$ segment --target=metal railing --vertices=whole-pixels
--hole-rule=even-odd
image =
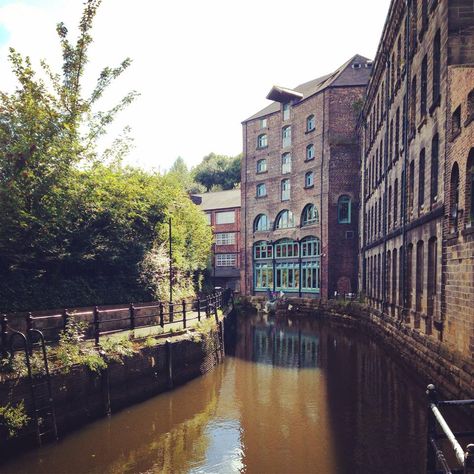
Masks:
[[[39,328],[47,337],[48,342],[54,342],[58,340],[60,332],[66,328],[70,318],[76,318],[84,320],[87,324],[86,339],[93,339],[98,346],[101,337],[122,332],[131,331],[136,329],[160,327],[164,330],[166,326],[180,324],[182,330],[186,329],[191,321],[199,321],[203,318],[209,318],[213,315],[217,320],[217,311],[225,306],[231,301],[233,296],[231,290],[218,290],[212,294],[189,301],[183,300],[179,302],[158,302],[139,304],[131,304],[126,307],[118,308],[101,308],[97,306],[88,311],[76,312],[64,309],[61,313],[43,316],[33,316],[31,311],[23,318],[26,332]],[[0,335],[1,353],[3,357],[7,356],[9,348],[8,340],[9,336],[15,329],[10,326],[7,315],[3,314],[0,320]]]
[[[474,431],[467,431],[454,433],[449,426],[442,414],[439,408],[442,406],[474,406],[474,399],[460,400],[439,400],[434,384],[429,384],[426,392],[428,399],[428,426],[427,449],[427,474],[474,474],[474,444],[468,444],[464,450],[457,438],[462,437],[474,437]],[[437,442],[444,438],[448,440],[458,464],[457,468],[451,469],[447,461],[443,451]],[[437,430],[438,425],[441,429],[441,433]]]

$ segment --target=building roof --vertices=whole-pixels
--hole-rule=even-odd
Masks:
[[[201,198],[200,206],[203,210],[207,210],[220,209],[241,207],[241,190],[239,189],[230,190],[204,193],[195,195]]]
[[[299,85],[293,89],[286,88],[278,86],[273,86],[266,98],[278,99],[280,97],[284,100],[291,95],[295,97],[301,97],[300,100],[304,100],[329,87],[341,87],[348,86],[367,85],[370,75],[372,61],[358,54],[352,57],[345,63],[332,73]],[[280,111],[280,101],[275,101],[255,114],[243,121],[245,122],[250,121]],[[361,68],[353,68],[352,64],[360,64]]]

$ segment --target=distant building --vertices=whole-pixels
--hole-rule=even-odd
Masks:
[[[199,194],[192,196],[192,200],[201,207],[206,214],[209,225],[212,226],[215,240],[212,249],[211,275],[214,285],[226,288],[232,288],[235,292],[240,292],[241,244],[240,230],[241,222],[241,200],[240,189],[231,190]]]
[[[242,205],[243,258],[242,279],[242,291],[246,294],[265,294],[266,290],[282,291],[288,296],[313,297],[326,299],[336,293],[348,293],[357,291],[357,239],[360,179],[359,169],[360,151],[356,126],[373,62],[357,54],[332,73],[291,89],[273,86],[267,97],[272,103],[243,122]]]
[[[473,309],[474,273],[474,5],[472,0],[429,0],[407,2],[392,0],[374,64],[361,119],[362,167],[362,211],[360,215],[361,238],[360,247],[361,286],[373,308],[445,342],[463,353],[474,353]]]

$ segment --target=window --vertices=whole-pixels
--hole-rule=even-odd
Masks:
[[[388,206],[387,204],[388,212],[388,229],[392,228],[391,227],[392,215],[392,187],[390,184],[388,191]]]
[[[425,194],[425,149],[423,148],[420,153],[419,168],[419,174],[418,179],[419,177],[418,188],[418,204],[419,208],[423,208],[424,204]]]
[[[315,155],[315,151],[313,143],[306,146],[306,161],[308,161],[314,159]]]
[[[266,134],[262,134],[258,136],[257,143],[257,148],[259,149],[266,148],[268,145],[267,136]]]
[[[410,27],[411,27],[410,50],[413,55],[417,42],[417,32],[418,14],[417,16],[418,10],[418,3],[417,1],[413,1],[411,5],[412,14],[411,15],[411,22]]]
[[[397,160],[399,156],[399,150],[400,130],[400,110],[398,107],[396,112],[395,127],[395,147],[394,154],[395,152],[394,160]]]
[[[262,159],[257,161],[256,170],[257,173],[263,173],[267,171],[267,166],[266,159]]]
[[[428,242],[428,258],[427,281],[427,312],[428,316],[433,316],[435,312],[435,305],[437,289],[437,266],[438,268],[437,259],[437,241],[436,237],[431,237]]]
[[[415,176],[414,161],[413,159],[410,163],[409,167],[408,186],[408,212],[411,213],[413,212],[414,198],[414,190]]]
[[[273,245],[268,242],[263,241],[259,241],[254,244],[254,257],[256,260],[265,259],[271,259],[273,255]]]
[[[427,80],[428,82],[427,73],[427,56],[425,55],[422,61],[421,70],[421,78],[420,101],[420,114],[422,118],[426,115],[427,103]]]
[[[267,216],[264,214],[260,214],[255,218],[254,225],[254,231],[265,231],[269,230],[269,224]]]
[[[416,112],[417,96],[416,98],[417,92],[417,79],[415,75],[412,80],[410,110],[410,114],[409,121],[410,119],[409,130],[410,138],[414,137],[415,133],[416,121]]]
[[[432,139],[431,156],[431,201],[432,203],[437,200],[438,188],[438,175],[439,159],[438,155],[439,151],[439,137],[437,133]]]
[[[421,13],[422,16],[421,27],[420,35],[422,35],[427,28],[428,26],[428,0],[422,0]]]
[[[290,181],[289,179],[285,179],[281,181],[281,200],[284,201],[289,200],[290,198]]]
[[[291,154],[289,153],[284,153],[282,156],[282,174],[290,173],[291,171]]]
[[[423,294],[424,274],[424,243],[421,239],[417,244],[416,251],[416,286],[415,295],[416,293],[415,302],[415,309],[418,313],[422,311],[422,298]]]
[[[351,223],[351,200],[348,195],[344,195],[339,198],[338,203],[338,222],[341,223]]]
[[[216,241],[216,245],[231,245],[235,244],[235,233],[231,232],[233,233],[216,233],[215,236]]]
[[[273,265],[270,263],[254,263],[254,282],[256,290],[260,290],[273,289]]]
[[[294,258],[299,256],[299,244],[291,239],[283,239],[276,242],[275,247],[275,254],[276,258]]]
[[[223,212],[217,212],[216,215],[216,224],[228,224],[235,223],[235,211],[225,211]]]
[[[290,104],[288,103],[284,104],[283,105],[283,120],[285,121],[290,119]]]
[[[296,263],[277,263],[275,270],[276,273],[275,278],[275,286],[276,290],[294,291],[299,289],[299,265]]]
[[[466,227],[474,227],[474,148],[471,148],[468,158],[466,169],[466,187],[465,191],[466,201],[465,205],[466,219]]]
[[[454,163],[451,173],[450,186],[450,220],[449,218],[450,226],[450,233],[454,233],[457,232],[458,226],[459,195],[459,168],[457,163]]]
[[[441,60],[440,56],[441,54],[441,50],[440,31],[438,30],[435,37],[433,44],[433,69],[432,98],[433,106],[437,105],[440,94],[440,84]]]
[[[461,130],[461,105],[459,105],[453,113],[452,115],[451,128],[451,137],[452,139],[456,138],[459,134]]]
[[[206,219],[208,224],[211,225],[211,213],[206,213],[205,216],[206,214]]]
[[[256,187],[256,196],[259,197],[264,197],[267,195],[266,191],[266,187],[265,183],[258,183]]]
[[[467,99],[467,118],[465,124],[465,126],[473,120],[474,120],[474,89],[469,92]]]
[[[292,212],[287,210],[282,210],[277,216],[275,223],[275,229],[281,229],[295,227],[295,221],[294,216]]]
[[[235,267],[236,265],[237,260],[236,258],[236,254],[216,254],[216,267]]]
[[[266,128],[267,126],[267,118],[264,118],[260,119],[259,126],[260,124],[260,129]]]
[[[309,132],[314,130],[315,128],[315,119],[314,115],[311,115],[307,117],[306,122],[306,131]]]
[[[311,236],[309,236],[302,239],[300,244],[301,246],[301,257],[305,258],[306,257],[320,257],[320,242],[318,238]]]
[[[302,214],[301,225],[304,226],[315,224],[319,224],[319,218],[318,214],[317,209],[313,204],[309,204],[304,207]]]
[[[394,226],[396,226],[398,218],[398,179],[395,179],[394,188],[393,210],[393,218]]]
[[[305,188],[309,188],[314,186],[314,176],[313,172],[308,172],[306,173],[305,174]]]
[[[282,129],[282,145],[283,147],[287,147],[291,146],[291,126],[287,126]]]
[[[302,291],[319,291],[320,286],[319,279],[320,281],[319,261],[312,262],[302,262],[301,267],[301,287]]]

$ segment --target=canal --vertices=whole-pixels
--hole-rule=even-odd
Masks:
[[[304,318],[278,319],[255,315],[240,316],[232,341],[227,343],[228,355],[224,363],[202,377],[174,390],[95,422],[64,437],[60,442],[29,451],[0,466],[1,473],[67,474],[72,473],[116,474],[121,473],[311,473],[418,474],[424,472],[424,456],[426,439],[424,381],[419,381],[378,345],[353,329],[338,327],[325,321]],[[231,329],[227,327],[227,336],[231,336]]]

